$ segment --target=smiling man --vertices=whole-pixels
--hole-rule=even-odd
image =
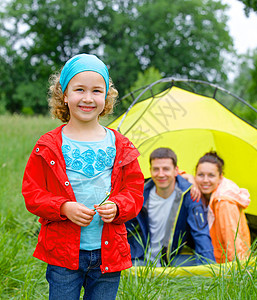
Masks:
[[[207,220],[207,214],[201,202],[196,202],[192,201],[190,194],[191,185],[188,181],[178,174],[177,157],[175,153],[169,148],[158,148],[151,153],[150,158],[150,165],[151,179],[145,184],[144,193],[144,204],[142,209],[138,216],[126,224],[128,231],[128,237],[131,248],[132,259],[142,264],[146,264],[148,259],[158,266],[165,265],[195,265],[215,261],[213,253],[213,248],[209,234],[209,230]]]

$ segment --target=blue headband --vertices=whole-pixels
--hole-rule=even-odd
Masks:
[[[63,68],[61,72],[60,79],[60,83],[62,88],[63,94],[70,80],[77,74],[86,71],[93,71],[98,73],[104,78],[106,86],[106,96],[109,88],[109,73],[107,68],[105,64],[98,58],[94,55],[84,54],[80,54],[73,57],[67,61]]]

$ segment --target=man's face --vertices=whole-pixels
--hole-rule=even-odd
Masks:
[[[172,192],[174,190],[176,177],[178,173],[178,167],[175,167],[171,158],[156,158],[151,161],[151,166],[150,168],[151,176],[156,186],[157,191],[160,190],[169,190],[169,188]]]

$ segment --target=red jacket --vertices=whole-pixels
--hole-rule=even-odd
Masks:
[[[34,252],[34,256],[50,264],[68,268],[75,270],[79,268],[79,260],[80,238],[81,227],[72,222],[64,216],[60,215],[60,208],[63,203],[67,201],[76,201],[74,193],[67,176],[65,162],[61,151],[62,141],[61,132],[63,125],[47,133],[40,138],[36,144],[31,154],[26,167],[23,180],[22,191],[27,209],[32,213],[40,217],[39,221],[42,225],[38,238],[38,243]],[[139,152],[126,137],[125,137],[113,129],[116,139],[116,157],[111,177],[112,191],[109,200],[115,202],[118,208],[118,213],[112,223],[104,223],[102,234],[101,253],[102,259],[101,272],[113,272],[122,270],[132,266],[130,254],[130,248],[127,239],[127,233],[124,223],[133,218],[139,213],[143,203],[143,198],[144,178],[139,166],[137,159]]]

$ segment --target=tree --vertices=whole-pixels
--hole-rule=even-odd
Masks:
[[[119,114],[125,112],[127,109],[131,104],[142,92],[147,86],[153,83],[162,78],[160,71],[153,67],[150,67],[143,72],[139,72],[137,78],[137,79],[130,88],[130,89],[125,91],[124,97],[119,104]],[[161,83],[153,86],[151,91],[148,91],[144,93],[140,99],[138,99],[138,102],[151,97],[153,95],[155,95],[159,93],[165,89],[165,84]],[[133,95],[132,97],[132,93],[133,91]]]
[[[112,24],[107,25],[108,31],[104,39],[106,46],[104,50],[105,56],[112,70],[119,70],[119,72],[115,72],[115,82],[117,82],[120,90],[124,92],[129,77],[131,84],[136,80],[138,71],[141,72],[150,67],[154,67],[160,71],[163,77],[170,76],[184,76],[219,82],[227,79],[223,54],[228,51],[232,51],[232,41],[226,28],[227,16],[224,14],[225,6],[218,2],[212,1],[198,1],[190,0],[184,1],[150,0],[143,2],[126,15],[126,20],[123,24],[117,20],[122,20],[122,12],[114,16],[118,19],[112,18]],[[98,24],[100,32],[104,24]],[[120,72],[123,68],[126,72]]]
[[[253,55],[252,62],[253,60],[253,66],[250,70],[250,74],[251,78],[248,89],[250,101],[252,103],[257,107],[257,49],[256,49]]]
[[[239,69],[238,67],[238,72],[231,86],[231,90],[237,95],[249,103],[257,109],[257,49],[251,52],[249,51],[246,55],[241,55],[238,59]],[[246,106],[242,106],[238,103],[234,106],[233,110],[236,114],[240,116],[244,119],[247,120],[253,124],[256,119],[256,113],[249,110]],[[255,122],[255,126],[257,125]]]
[[[8,44],[9,50],[5,56],[8,61],[9,66],[8,70],[9,76],[1,85],[5,91],[5,95],[7,103],[7,107],[11,112],[20,111],[29,107],[36,113],[45,113],[47,109],[46,93],[48,88],[48,79],[50,74],[60,69],[61,65],[71,56],[81,50],[78,46],[86,35],[84,25],[86,18],[84,14],[87,3],[86,1],[71,2],[66,0],[62,1],[56,1],[28,0],[18,1],[14,0],[7,3],[5,9],[1,14],[2,24],[4,24],[2,31],[8,39]],[[84,51],[91,52],[92,48],[85,48]],[[86,36],[90,39],[90,33]]]
[[[233,90],[235,94],[252,104],[257,102],[257,49],[256,49],[252,51],[248,51],[248,53],[243,55],[238,56],[238,70],[235,78],[233,81],[231,90],[232,89]]]
[[[237,0],[241,2],[245,5],[245,10],[247,17],[251,11],[252,10],[257,12],[257,0]]]
[[[2,32],[8,39],[8,47],[13,51],[5,54],[11,78],[12,84],[6,85],[2,84],[8,103],[7,107],[11,111],[21,111],[28,103],[37,114],[47,109],[45,98],[50,73],[58,71],[66,60],[75,54],[84,52],[98,55],[110,67],[110,74],[121,96],[132,87],[139,73],[151,67],[158,69],[163,77],[170,76],[183,76],[218,82],[226,80],[225,53],[232,51],[232,40],[228,32],[227,25],[226,6],[217,1],[211,0],[170,0],[104,0],[100,1],[88,0],[76,0],[72,1],[64,0],[9,0],[1,16],[3,27]]]
[[[150,67],[143,72],[139,72],[137,78],[137,79],[130,88],[130,90],[128,90],[124,93],[127,94],[141,88],[150,84],[162,78],[162,76],[159,71],[159,70],[154,67]]]

